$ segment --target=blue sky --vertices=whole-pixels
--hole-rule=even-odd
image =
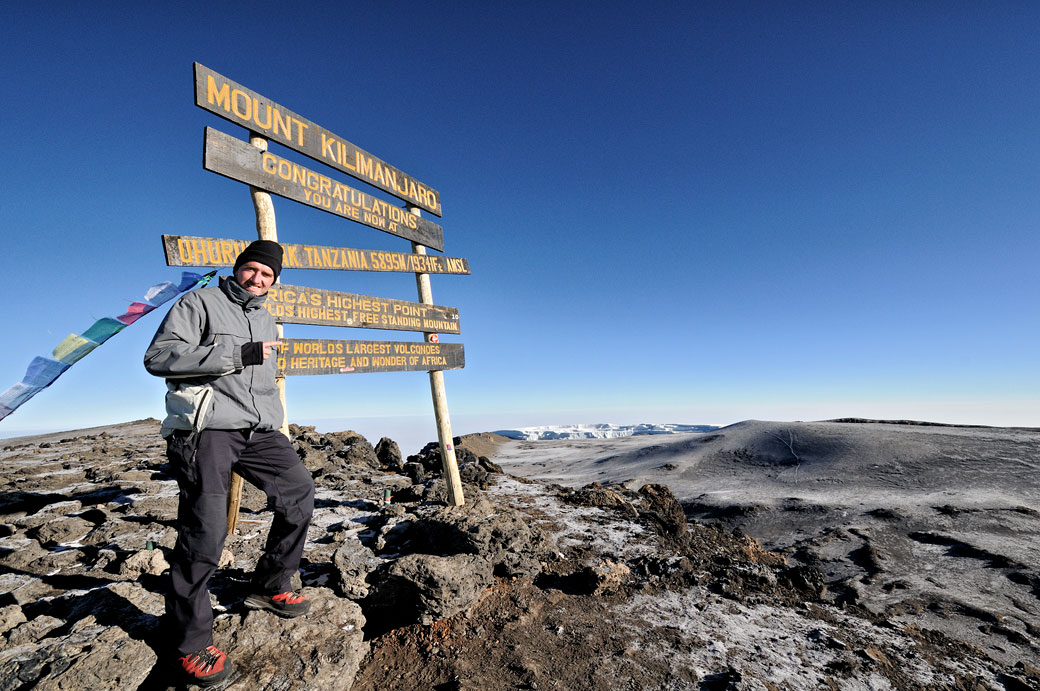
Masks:
[[[8,2],[2,14],[4,166],[0,167],[0,264],[8,286],[0,295],[7,336],[0,347],[0,389],[20,381],[29,360],[101,317],[118,314],[152,284],[179,278],[180,270],[164,265],[161,233],[250,239],[256,235],[247,188],[201,168],[202,131],[208,125],[244,139],[245,131],[194,106],[191,65],[196,60],[344,137],[441,192],[446,255],[469,258],[472,276],[433,276],[434,302],[459,308],[466,351],[467,368],[444,374],[456,433],[531,424],[673,422],[724,424],[750,418],[788,420],[858,416],[1004,425],[1037,425],[1040,411],[1036,294],[1040,217],[1040,6],[1030,3],[870,3],[403,3],[161,3],[54,3],[47,10]],[[140,359],[165,307],[113,338],[1,423],[0,433],[67,428],[162,416],[163,383],[144,372]],[[428,379],[422,372],[289,378],[289,420],[358,428],[377,439],[382,425],[434,438]],[[279,238],[287,242],[408,251],[408,242],[276,197]],[[282,274],[285,282],[414,301],[414,281],[406,274],[297,271]],[[406,332],[289,326],[286,336],[415,340]],[[338,180],[389,198],[327,168]],[[275,146],[286,159],[308,160]]]

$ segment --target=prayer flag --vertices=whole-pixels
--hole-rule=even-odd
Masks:
[[[154,285],[145,292],[146,303],[132,302],[126,312],[118,317],[105,317],[97,321],[81,334],[70,334],[51,351],[54,359],[38,356],[32,360],[21,382],[15,384],[0,395],[0,420],[4,419],[20,406],[52,383],[73,364],[118,333],[158,306],[170,300],[179,293],[207,285],[218,272],[214,270],[204,275],[183,271],[178,287],[169,281]]]
[[[86,355],[100,344],[76,334],[69,334],[52,352],[54,358],[59,361],[70,365],[73,364]]]

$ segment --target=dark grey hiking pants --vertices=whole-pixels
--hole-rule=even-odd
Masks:
[[[169,589],[166,596],[166,610],[171,642],[181,656],[212,645],[212,613],[207,584],[217,567],[227,532],[227,500],[231,471],[235,472],[266,493],[274,517],[263,555],[258,561],[252,579],[253,592],[273,594],[290,590],[290,578],[298,570],[313,509],[314,486],[310,475],[284,435],[279,432],[252,432],[248,430],[202,430],[197,439],[176,434],[168,440],[167,454],[179,484],[178,535],[171,562]]]

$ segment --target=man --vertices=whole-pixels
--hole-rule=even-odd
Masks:
[[[309,611],[310,601],[292,592],[290,579],[298,569],[313,508],[314,484],[286,437],[279,432],[284,414],[275,383],[278,340],[275,322],[264,306],[266,295],[281,271],[283,250],[275,241],[258,240],[248,245],[236,259],[232,278],[222,277],[218,285],[190,292],[176,302],[158,329],[143,359],[148,373],[166,378],[168,389],[162,435],[168,440],[167,454],[179,485],[178,536],[171,562],[166,618],[181,667],[191,683],[207,686],[221,682],[233,672],[232,662],[212,642],[212,611],[206,584],[217,568],[227,531],[227,496],[232,470],[265,492],[275,515],[263,554],[257,563],[245,605],[293,618]]]

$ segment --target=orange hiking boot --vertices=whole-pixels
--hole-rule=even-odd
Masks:
[[[247,597],[244,602],[247,607],[253,609],[264,609],[284,617],[291,618],[303,615],[309,611],[311,602],[305,597],[289,591],[273,595],[254,594]]]
[[[225,653],[212,646],[178,658],[182,669],[189,678],[191,683],[204,687],[218,684],[231,675],[234,667],[231,661],[227,657]]]

